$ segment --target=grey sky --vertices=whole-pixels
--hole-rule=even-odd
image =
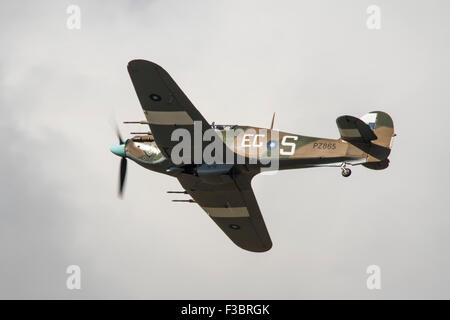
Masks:
[[[449,1],[219,1],[118,1],[105,3],[100,1],[1,1],[0,17],[0,139],[2,144],[0,199],[0,298],[288,298],[450,298],[448,180],[450,97]],[[126,69],[127,61],[137,58],[155,61],[167,70],[208,121],[268,127],[273,111],[277,112],[275,127],[287,132],[333,138],[339,136],[334,119],[343,114],[359,116],[373,110],[383,110],[392,116],[397,134],[388,170],[378,172],[355,166],[351,178],[342,179],[339,169],[326,168],[288,171],[271,176],[257,176],[252,184],[274,245],[268,253],[256,254],[238,249],[197,205],[172,203],[165,190],[180,190],[177,180],[148,171],[129,161],[125,200],[116,197],[120,159],[110,153],[109,146],[116,142],[110,120],[140,120],[144,117]],[[82,271],[82,291],[68,291],[65,286],[67,265],[78,264]],[[369,291],[366,287],[366,267],[372,264],[381,266],[382,290]],[[366,8],[372,3],[381,7],[381,30],[366,29]],[[76,3],[81,9],[81,30],[66,29],[67,5]],[[124,134],[133,128],[120,127]]]

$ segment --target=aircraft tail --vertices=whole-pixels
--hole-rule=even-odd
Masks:
[[[359,119],[353,116],[345,115],[337,118],[336,122],[342,139],[356,146],[368,154],[367,161],[363,165],[371,169],[385,169],[389,164],[388,156],[389,156],[392,146],[393,137],[395,136],[393,122],[391,118],[387,113],[379,111],[374,111],[365,115]]]
[[[364,122],[372,129],[377,138],[377,139],[371,141],[371,145],[367,162],[363,165],[368,168],[378,170],[387,168],[389,164],[389,160],[388,157],[392,148],[393,138],[395,136],[394,129],[393,120],[387,113],[379,111],[373,111],[360,118]]]

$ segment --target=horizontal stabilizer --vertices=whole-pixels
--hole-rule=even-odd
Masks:
[[[366,143],[377,139],[377,137],[369,125],[362,121],[362,120],[352,116],[345,115],[338,118],[336,120],[337,125],[342,139],[351,142],[362,142]]]

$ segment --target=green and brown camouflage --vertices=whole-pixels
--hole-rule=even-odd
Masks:
[[[251,126],[215,126],[228,128],[215,130],[226,146],[236,154],[244,158],[244,163],[256,166],[265,166],[262,161],[278,158],[279,162],[278,170],[301,168],[317,166],[341,166],[344,162],[350,165],[365,164],[370,168],[372,164],[376,164],[386,161],[390,151],[394,134],[393,121],[387,113],[378,111],[367,114],[375,116],[373,126],[376,139],[371,141],[362,141],[342,138],[334,139],[305,136],[270,129]],[[170,160],[165,158],[154,141],[145,142],[147,136],[138,136],[127,142],[126,149],[132,159],[148,168],[154,165],[159,167],[163,164],[169,166]],[[235,156],[232,161],[237,161]]]
[[[362,165],[370,169],[385,169],[389,164],[389,159],[394,133],[393,121],[387,113],[379,111],[373,111],[359,118],[346,115],[337,118],[336,122],[340,137],[335,139],[304,136],[272,129],[274,119],[270,128],[236,125],[210,125],[184,94],[166,71],[155,63],[143,60],[132,60],[128,66],[128,71],[147,120],[131,122],[148,125],[151,131],[146,135],[136,136],[123,142],[119,134],[119,144],[112,146],[111,151],[122,158],[121,165],[120,191],[125,177],[127,158],[150,170],[176,177],[184,189],[183,193],[190,195],[193,198],[185,201],[198,203],[202,208],[235,244],[244,249],[256,252],[262,252],[271,249],[272,243],[251,187],[251,179],[263,170],[283,170],[301,168],[328,166],[340,167],[345,178],[352,172],[346,166],[355,165]],[[178,129],[189,135],[187,161],[179,163],[174,159],[181,141],[173,138]],[[204,157],[213,140],[219,148],[211,148],[213,162]],[[200,162],[196,157],[196,151],[191,148],[200,150]],[[208,134],[211,139],[203,139]],[[184,157],[185,150],[181,149]]]

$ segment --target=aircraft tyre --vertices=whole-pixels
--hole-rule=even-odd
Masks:
[[[343,177],[349,177],[351,174],[351,169],[347,168],[343,168],[341,173]]]

